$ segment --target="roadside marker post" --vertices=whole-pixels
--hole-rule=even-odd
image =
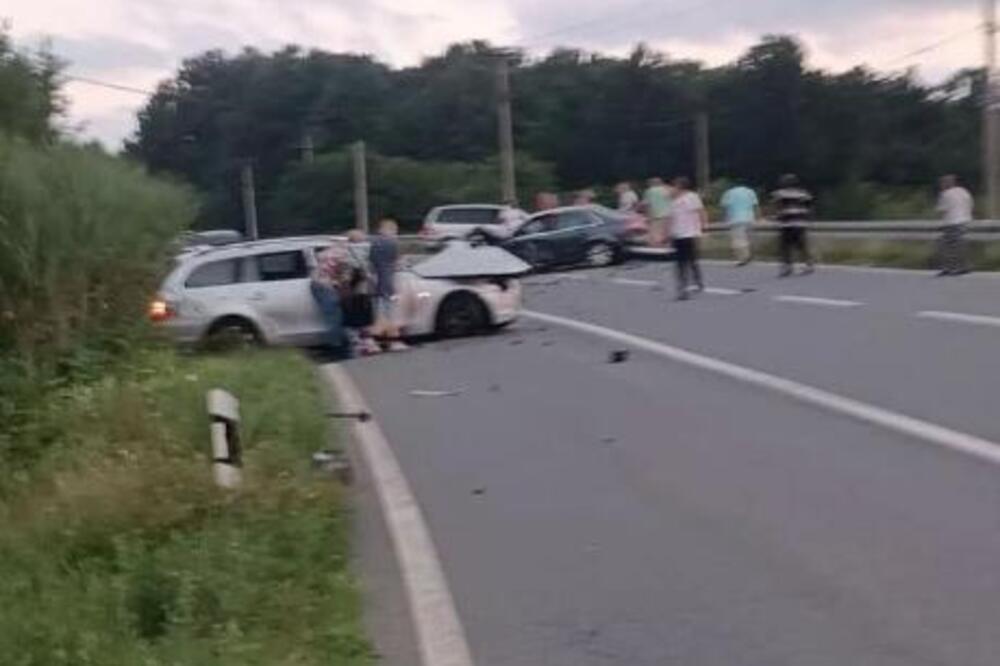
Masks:
[[[227,489],[236,489],[242,482],[242,456],[239,432],[239,402],[233,395],[222,389],[213,389],[208,392],[206,400],[210,421],[212,449],[212,460],[213,476],[217,486]]]

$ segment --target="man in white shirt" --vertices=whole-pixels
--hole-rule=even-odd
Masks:
[[[622,182],[617,185],[615,189],[618,196],[618,201],[617,206],[619,211],[625,213],[635,213],[638,209],[640,201],[639,197],[629,182]]]
[[[940,194],[937,205],[937,210],[942,216],[943,226],[941,240],[942,269],[939,275],[946,276],[960,275],[968,272],[964,240],[964,236],[967,226],[973,219],[973,197],[965,188],[959,185],[957,175],[945,175],[940,180]]]
[[[698,291],[705,290],[699,263],[698,243],[704,229],[708,224],[708,217],[702,201],[698,194],[692,191],[689,179],[682,177],[674,179],[673,201],[671,208],[670,235],[675,254],[675,260],[677,279],[677,300],[689,300],[688,287],[692,282]]]

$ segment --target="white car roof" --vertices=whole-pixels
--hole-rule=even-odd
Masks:
[[[196,259],[215,260],[242,256],[268,250],[274,251],[291,250],[326,244],[339,240],[344,240],[343,236],[327,235],[317,235],[266,239],[237,243],[221,246],[208,246],[193,248],[177,257],[181,262],[185,262]]]

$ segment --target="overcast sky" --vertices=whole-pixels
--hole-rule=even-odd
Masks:
[[[56,54],[71,62],[68,73],[148,89],[172,74],[182,59],[215,47],[232,52],[247,44],[269,51],[290,43],[330,50],[370,53],[394,66],[410,65],[454,42],[482,37],[496,43],[526,46],[537,55],[559,44],[621,54],[641,40],[677,58],[695,58],[714,64],[728,62],[766,33],[796,33],[806,44],[811,65],[840,70],[863,63],[879,69],[900,70],[914,66],[925,79],[938,80],[959,68],[978,65],[982,57],[981,38],[974,32],[982,20],[978,0],[108,0],[5,0],[0,16],[11,21],[15,40],[29,47],[48,37]],[[141,96],[71,82],[65,89],[71,102],[70,121],[85,137],[96,137],[114,148],[135,129],[135,111],[144,101]],[[909,55],[948,40],[931,50]]]

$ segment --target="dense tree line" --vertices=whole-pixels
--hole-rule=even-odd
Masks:
[[[741,179],[765,188],[783,171],[797,170],[812,187],[824,193],[827,215],[859,215],[879,200],[903,201],[898,214],[907,214],[926,200],[932,180],[941,172],[954,170],[973,183],[978,179],[978,100],[982,86],[979,71],[961,72],[943,86],[926,87],[907,74],[884,75],[860,68],[836,75],[808,67],[801,46],[790,37],[768,37],[730,65],[713,68],[639,47],[624,59],[562,48],[537,61],[513,53],[515,139],[521,158],[536,166],[521,195],[527,201],[531,186],[553,186],[564,190],[611,184],[618,180],[694,172],[692,116],[704,110],[711,118],[713,174],[718,179]],[[155,170],[177,174],[197,186],[205,195],[204,224],[239,226],[238,169],[246,159],[255,165],[264,226],[272,233],[349,218],[349,211],[318,210],[318,201],[343,209],[351,204],[342,160],[333,157],[302,168],[305,142],[310,141],[319,154],[341,152],[348,143],[363,138],[376,153],[425,165],[417,187],[444,199],[498,198],[487,181],[455,182],[462,179],[485,178],[488,170],[461,170],[456,164],[488,164],[496,153],[495,68],[499,50],[483,42],[454,45],[416,67],[395,70],[367,56],[288,48],[270,55],[251,49],[234,56],[212,51],[186,61],[173,79],[162,84],[140,115],[139,131],[126,150]],[[376,197],[376,212],[414,218],[427,201],[404,195],[408,182],[379,185],[400,194]],[[319,188],[325,164],[332,192],[303,195],[304,180]],[[542,176],[548,163],[554,180]],[[393,177],[410,178],[397,168]]]

